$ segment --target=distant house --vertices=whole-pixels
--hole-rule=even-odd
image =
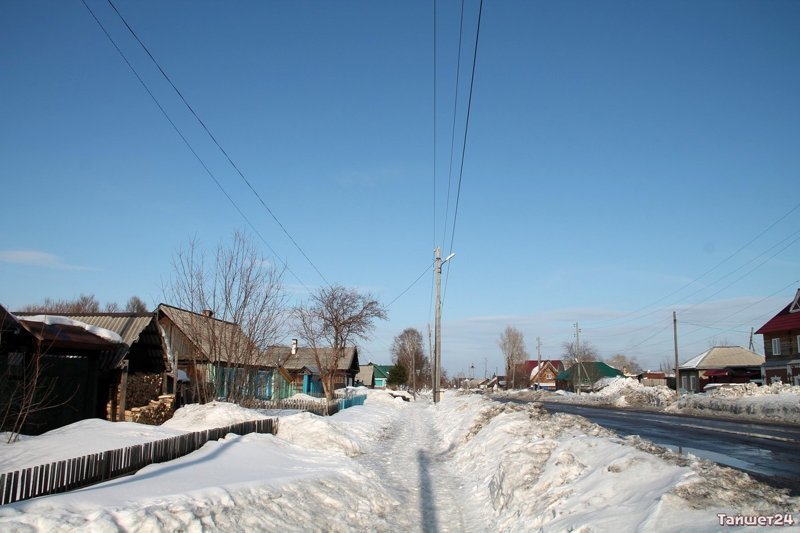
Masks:
[[[765,359],[762,369],[762,377],[765,384],[777,382],[790,383],[800,386],[800,288],[792,301],[784,308],[759,329],[756,333],[763,335]]]
[[[536,387],[545,390],[556,390],[556,377],[564,368],[562,360],[549,360],[543,359],[540,365],[538,360],[529,362],[534,364],[532,364],[528,373],[529,378],[528,381],[530,387]]]
[[[378,365],[370,362],[365,365],[361,365],[359,372],[356,377],[356,384],[375,389],[376,388],[386,388],[388,381],[388,375],[392,367],[391,365]]]
[[[745,383],[754,378],[760,377],[760,369],[764,362],[764,357],[739,346],[716,346],[696,356],[679,366],[680,385],[682,389],[691,392],[701,392],[708,383]]]
[[[314,395],[322,395],[324,390],[321,380],[322,376],[316,358],[318,354],[323,364],[334,361],[335,355],[333,348],[318,348],[316,355],[313,348],[307,347],[299,347],[295,339],[291,346],[272,346],[267,351],[267,358],[270,364],[279,368],[281,378],[288,382],[289,390],[278,391],[276,386],[276,397],[282,397],[296,393],[302,393]],[[346,347],[342,356],[338,361],[334,377],[334,389],[355,385],[360,369],[358,358],[358,351],[356,347]]]
[[[621,371],[602,362],[591,361],[577,363],[559,373],[556,377],[556,388],[560,390],[567,390],[575,392],[580,390],[585,391],[593,390],[601,379],[613,377],[623,377],[624,375]]]
[[[109,386],[129,349],[119,336],[111,331],[66,318],[46,315],[17,317],[0,306],[0,377],[0,415],[1,431],[16,431],[24,434],[35,435],[87,418],[105,418],[111,391]],[[26,410],[26,406],[30,406],[25,424],[19,423],[15,414]]]
[[[374,388],[380,389],[382,388],[386,388],[388,384],[389,373],[392,367],[391,365],[374,365],[374,371],[373,375],[374,383]]]
[[[636,379],[644,386],[667,386],[667,376],[665,372],[659,371],[645,371],[636,375]]]

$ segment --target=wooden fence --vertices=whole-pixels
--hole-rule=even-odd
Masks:
[[[328,401],[324,399],[315,400],[286,398],[288,399],[266,401],[268,400],[254,400],[241,404],[246,407],[258,409],[280,409],[297,410],[310,412],[320,416],[330,416],[335,414],[342,410],[358,405],[363,405],[366,399],[366,395],[356,395],[358,396],[342,397]]]
[[[200,448],[207,442],[217,440],[230,433],[242,435],[250,433],[262,433],[277,434],[277,419],[269,418],[238,423],[229,426],[194,432],[114,450],[101,452],[72,459],[59,461],[4,474],[0,474],[0,505],[47,495],[64,492],[88,486],[112,479],[132,474],[147,465],[169,461],[186,455]]]

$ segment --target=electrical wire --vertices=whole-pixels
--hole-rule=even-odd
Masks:
[[[330,286],[330,283],[270,208],[228,153],[222,146],[205,123],[200,117],[155,58],[148,48],[142,41],[111,0],[106,0],[113,9],[128,30],[176,93],[180,99],[204,130],[212,141],[218,148],[227,160],[257,199],[297,249],[325,283]]]
[[[418,277],[397,296],[386,305],[387,308],[391,306],[395,302],[399,299],[415,285],[419,282],[419,281],[429,270],[435,261],[426,267]]]
[[[460,17],[459,34],[457,50],[457,65],[455,81],[455,90],[451,134],[451,140],[449,164],[447,194],[446,206],[442,239],[442,249],[444,247],[447,231],[447,221],[449,217],[449,210],[452,172],[455,147],[455,133],[456,127],[457,109],[459,97],[459,88],[461,56],[464,16],[464,0],[461,0]]]
[[[273,254],[278,260],[282,262],[284,267],[304,288],[309,289],[296,273],[289,268],[287,263],[281,259],[277,253],[271,246],[225,189],[219,180],[209,168],[161,104],[125,55],[91,8],[88,5],[85,0],[80,0],[126,64],[148,94],[163,115],[218,188],[248,225]]]
[[[791,208],[763,230],[756,235],[735,251],[706,271],[688,283],[666,295],[638,309],[614,318],[604,319],[593,321],[594,323],[602,323],[615,321],[638,314],[639,312],[664,301],[694,284],[727,262],[740,253],[754,242],[764,235],[770,230],[800,208],[800,202]],[[621,323],[626,323],[654,314],[652,312]],[[653,312],[658,312],[661,310],[657,310]],[[586,321],[591,323],[592,321]]]
[[[478,52],[480,32],[482,18],[483,0],[480,0],[475,40],[468,98],[463,140],[462,145],[459,175],[457,189],[456,200],[454,209],[453,222],[451,229],[450,252],[452,255],[459,207],[465,157],[469,127],[475,76]],[[449,281],[450,265],[448,261],[447,272],[445,278],[445,286],[442,301],[446,299],[447,290]]]

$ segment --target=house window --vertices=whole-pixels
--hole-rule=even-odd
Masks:
[[[799,353],[800,353],[800,335],[798,335],[796,339],[796,352]]]
[[[771,342],[772,342],[772,355],[776,356],[780,356],[781,354],[781,345],[780,338],[773,338]]]
[[[690,390],[692,391],[696,391],[697,389],[697,376],[691,374],[690,379]]]

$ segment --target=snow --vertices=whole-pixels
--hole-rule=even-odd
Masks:
[[[172,418],[164,423],[161,427],[186,432],[217,428],[247,421],[268,418],[265,414],[249,409],[243,408],[233,403],[221,402],[211,402],[206,404],[191,404],[176,410]]]
[[[745,417],[787,423],[800,424],[800,387],[780,383],[764,386],[749,383],[721,387],[708,393],[684,395],[675,403],[667,408],[666,411],[690,414],[722,414],[730,416]]]
[[[121,344],[123,341],[122,337],[115,332],[110,330],[65,317],[49,315],[36,315],[17,318],[17,320],[22,320],[32,322],[39,322],[48,325],[62,325],[78,327],[83,329],[88,332],[111,342]]]
[[[370,391],[366,403],[324,418],[305,413],[280,417],[277,435],[230,435],[178,460],[150,466],[133,475],[80,490],[0,507],[0,530],[21,531],[217,531],[353,531],[521,531],[718,531],[718,513],[769,514],[797,511],[800,499],[759,483],[744,474],[692,457],[681,456],[635,437],[622,438],[580,417],[562,414],[550,415],[536,404],[498,403],[482,395],[447,392],[436,406],[425,395],[408,403],[384,391]],[[40,464],[88,447],[108,448],[165,434],[263,417],[264,413],[221,402],[179,409],[172,422],[158,428],[135,424],[86,421],[0,448],[1,472],[36,458]]]
[[[678,397],[674,391],[664,386],[644,386],[635,379],[618,377],[600,380],[600,385],[604,387],[596,392],[576,394],[565,391],[513,391],[515,396],[530,400],[619,407],[645,408],[683,414],[721,416],[735,416],[740,419],[800,424],[800,387],[779,383],[767,386],[759,386],[752,383],[727,385],[705,393],[695,394],[686,394]]]

